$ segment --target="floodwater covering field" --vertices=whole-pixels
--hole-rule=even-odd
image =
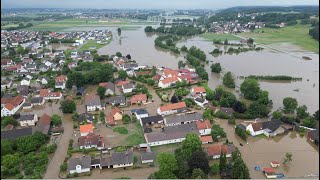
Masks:
[[[178,42],[176,46],[180,47],[184,45],[188,47],[195,46],[199,48],[205,52],[209,62],[206,66],[206,69],[209,74],[209,87],[214,88],[222,84],[222,77],[225,72],[230,71],[236,76],[261,75],[286,75],[296,77],[303,77],[302,81],[291,82],[275,81],[260,81],[261,89],[269,91],[270,97],[273,102],[273,110],[282,107],[282,99],[289,96],[296,98],[301,106],[304,104],[308,107],[309,112],[312,113],[318,109],[319,105],[319,54],[298,50],[295,48],[287,53],[278,52],[267,48],[262,51],[257,52],[253,51],[237,54],[223,54],[217,57],[212,56],[209,52],[215,48],[219,48],[223,50],[229,48],[225,46],[216,46],[200,37],[196,36],[195,37],[187,38]],[[114,54],[118,52],[125,54],[130,54],[134,60],[141,64],[145,65],[161,67],[178,68],[178,60],[184,60],[184,54],[178,55],[158,48],[154,46],[154,39],[158,36],[155,34],[149,34],[144,32],[144,27],[138,29],[129,31],[123,31],[119,38],[116,28],[111,28],[114,34],[114,39],[109,45],[105,46],[98,50],[98,54]],[[222,74],[211,73],[210,69],[210,65],[217,62],[221,63],[223,70]],[[240,85],[243,80],[237,78],[236,82],[237,86],[235,90],[239,90]],[[308,61],[300,59],[303,56],[307,56],[313,59]],[[87,30],[93,30],[97,28],[95,27],[84,29]],[[288,46],[286,50],[290,50]]]

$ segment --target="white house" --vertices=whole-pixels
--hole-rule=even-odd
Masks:
[[[199,106],[203,108],[207,105],[208,105],[208,101],[207,100],[203,98],[198,97],[194,99],[195,103]]]
[[[237,150],[236,149],[234,145],[232,144],[224,145],[226,144],[222,145],[218,144],[213,144],[211,145],[206,147],[205,149],[209,158],[214,159],[219,159],[221,154],[222,153],[226,154],[226,157],[229,158],[231,157],[233,152]]]
[[[86,157],[77,158],[73,158],[69,159],[68,164],[68,171],[70,174],[74,174],[75,173],[79,174],[87,172],[90,172],[91,164],[91,157],[89,156],[84,156]]]
[[[135,87],[134,86],[132,83],[130,83],[122,85],[122,89],[123,93],[131,93]]]
[[[80,149],[89,149],[93,148],[102,149],[104,148],[104,141],[103,137],[102,137],[98,135],[92,134],[94,133],[90,133],[86,136],[80,136],[78,139],[78,141]]]
[[[149,114],[146,109],[133,109],[132,108],[131,113],[135,115],[138,120],[141,120],[141,118],[145,118],[149,116]]]
[[[246,127],[246,131],[250,131],[249,132],[251,136],[256,136],[262,134],[264,134],[264,131],[262,122],[255,122],[250,124]]]
[[[22,107],[25,102],[25,98],[24,98],[21,96],[16,96],[7,103],[4,106],[1,110],[1,117],[6,116],[10,116],[14,114]]]
[[[92,111],[101,110],[105,109],[105,107],[101,105],[100,97],[95,94],[90,94],[85,97],[85,102],[86,108],[88,112]]]
[[[35,114],[29,114],[27,115],[21,115],[19,119],[18,120],[20,124],[20,126],[24,127],[27,126],[35,126],[35,124],[38,120],[38,116]]]
[[[68,80],[66,76],[61,75],[61,76],[56,77],[55,80],[55,88],[64,89],[66,88],[66,81]]]
[[[198,121],[196,122],[197,126],[198,129],[201,136],[208,135],[212,134],[211,133],[211,125],[209,120],[204,120],[206,121]]]
[[[203,115],[202,114],[195,112],[197,113],[191,113],[179,115],[175,115],[165,116],[164,119],[164,124],[167,126],[175,126],[183,124],[193,123],[199,121],[203,119]]]
[[[158,87],[163,88],[167,88],[171,86],[175,85],[176,81],[177,82],[181,80],[177,77],[176,76],[167,78],[164,79],[159,81],[158,86]]]
[[[51,100],[49,99],[53,100],[57,100],[62,98],[62,93],[60,92],[52,92],[48,89],[40,89],[40,93],[39,97],[42,97],[46,100]]]
[[[179,103],[170,104],[162,106],[157,109],[157,113],[160,115],[168,115],[177,113],[181,113],[181,112],[185,111],[187,106],[186,106],[185,102],[177,102]]]
[[[25,85],[29,86],[30,84],[30,79],[26,78],[25,78],[21,80],[20,85]]]

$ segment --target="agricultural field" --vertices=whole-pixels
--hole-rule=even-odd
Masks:
[[[224,41],[225,39],[232,40],[230,41],[235,40],[239,40],[241,39],[237,37],[232,34],[223,34],[207,33],[203,33],[205,34],[201,34],[200,37],[204,38],[206,40],[210,41],[217,40]]]
[[[247,38],[252,38],[258,43],[268,45],[282,43],[291,43],[300,47],[305,50],[314,52],[319,53],[319,42],[315,40],[308,34],[309,32],[310,26],[308,25],[297,25],[293,26],[289,26],[282,28],[277,29],[271,28],[265,28],[257,30],[253,32],[247,33],[243,33],[239,34],[239,36]]]
[[[77,50],[81,52],[85,50],[98,49],[99,49],[104,46],[110,43],[113,40],[109,40],[107,41],[103,44],[96,43],[98,42],[95,40],[89,40],[87,41]]]

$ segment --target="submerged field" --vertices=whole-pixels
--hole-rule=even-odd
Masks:
[[[225,39],[230,40],[240,40],[240,38],[235,36],[232,34],[221,34],[209,33],[206,33],[202,34],[199,36],[209,41],[217,40],[224,41]]]
[[[291,43],[298,46],[303,49],[309,51],[319,53],[319,42],[315,40],[308,34],[309,32],[310,26],[308,25],[296,25],[294,26],[289,26],[282,28],[277,29],[271,28],[265,28],[254,31],[255,32],[244,33],[238,34],[242,37],[248,38],[252,38],[258,43],[268,45],[282,43]]]

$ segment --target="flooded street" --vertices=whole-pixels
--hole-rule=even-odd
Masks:
[[[290,54],[286,54],[269,49],[265,49],[259,52],[254,51],[231,55],[225,54],[215,57],[209,54],[214,48],[218,48],[222,50],[226,50],[227,46],[214,46],[211,41],[206,41],[199,37],[192,37],[183,39],[177,43],[177,48],[185,45],[189,48],[195,46],[206,52],[208,62],[206,69],[209,74],[209,87],[214,88],[222,84],[222,80],[223,74],[210,73],[210,64],[220,62],[224,72],[231,71],[236,77],[240,76],[257,75],[286,75],[296,77],[302,77],[303,81],[293,82],[260,81],[261,88],[268,91],[274,104],[273,109],[277,109],[282,106],[282,99],[289,96],[296,98],[301,105],[306,104],[310,113],[316,112],[319,107],[319,60],[318,62],[319,55],[317,54],[297,50],[297,48],[292,48]],[[171,68],[177,68],[178,60],[184,60],[183,54],[178,55],[159,49],[154,46],[154,39],[158,36],[154,34],[148,34],[144,32],[144,27],[136,30],[123,31],[120,38],[117,34],[115,28],[111,28],[114,34],[114,40],[108,45],[98,50],[99,54],[114,54],[121,51],[124,54],[130,54],[138,63],[151,66],[154,65],[159,67],[163,66]],[[309,62],[296,57],[302,57],[303,55],[313,58]],[[242,83],[242,79],[236,79],[237,88]],[[286,50],[290,50],[288,44]]]
[[[262,168],[266,167],[270,167],[270,161],[277,161],[281,162],[280,168],[275,168],[276,172],[280,172],[285,174],[289,178],[302,178],[306,175],[312,174],[319,173],[319,149],[308,141],[306,137],[301,137],[295,132],[289,132],[288,134],[274,137],[275,138],[257,137],[248,139],[248,144],[247,144],[235,134],[233,126],[228,124],[226,120],[217,120],[216,118],[215,122],[225,129],[226,134],[229,141],[234,143],[239,149],[248,167],[250,172],[251,178],[265,178],[261,171],[255,171],[253,167],[258,166]],[[292,153],[292,162],[288,163],[288,165],[283,165],[282,163],[286,152]],[[245,146],[238,146],[241,141]]]

